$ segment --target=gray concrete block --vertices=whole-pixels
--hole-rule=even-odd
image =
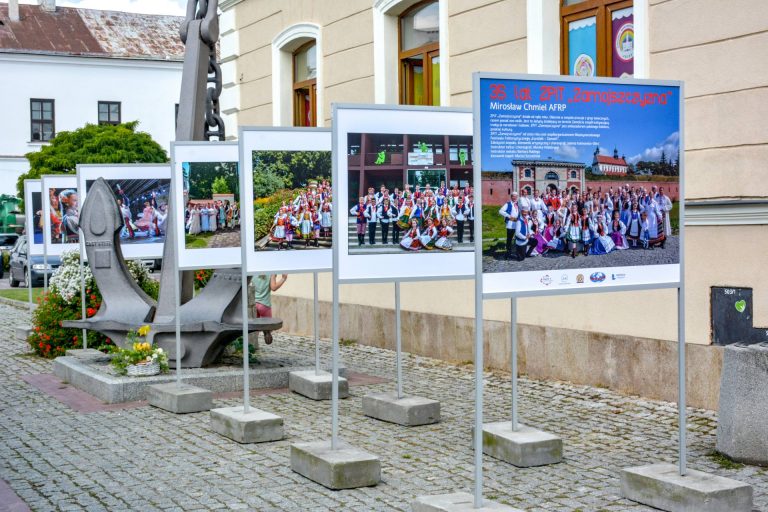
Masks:
[[[192,413],[210,410],[212,407],[212,393],[208,390],[186,384],[179,386],[175,383],[151,385],[147,389],[147,397],[150,405],[157,407],[176,414]]]
[[[670,512],[750,512],[752,508],[753,491],[751,486],[734,480],[689,469],[686,476],[680,476],[676,464],[656,464],[623,469],[620,474],[622,496],[633,501]]]
[[[28,326],[15,326],[15,336],[17,340],[22,341],[26,341],[33,330]]]
[[[303,371],[294,371],[289,373],[289,389],[294,392],[314,400],[330,400],[332,393],[332,374],[324,371],[317,373],[313,370],[307,370]],[[349,387],[347,379],[339,376],[339,398],[347,398],[349,395]]]
[[[509,463],[518,467],[532,467],[558,463],[562,461],[563,453],[563,440],[557,436],[522,424],[518,424],[518,430],[513,432],[511,421],[489,423],[483,424],[483,453]]]
[[[381,479],[381,464],[378,457],[341,441],[336,450],[332,450],[330,441],[299,443],[292,444],[290,452],[291,469],[305,477],[330,489],[350,489],[377,485]]]
[[[483,501],[483,506],[479,508],[474,508],[474,498],[472,494],[462,492],[458,493],[418,497],[411,505],[412,512],[451,512],[492,511],[515,512],[522,512],[521,510],[507,505],[485,499]]]
[[[768,344],[758,344],[749,346],[740,346],[732,345],[725,347],[723,355],[723,366],[721,379],[716,448],[720,452],[737,461],[758,465],[768,465],[768,384]]]
[[[440,402],[422,397],[406,395],[399,399],[396,392],[385,392],[366,395],[362,399],[363,414],[380,420],[407,426],[416,426],[436,423],[440,421]]]
[[[67,357],[74,357],[80,361],[97,362],[107,362],[111,359],[109,355],[95,349],[68,349],[65,353]]]
[[[283,418],[274,414],[254,408],[250,408],[248,413],[244,413],[243,405],[234,407],[220,408],[210,410],[210,419],[212,429],[219,434],[240,443],[257,443],[281,440],[284,436],[283,427]]]

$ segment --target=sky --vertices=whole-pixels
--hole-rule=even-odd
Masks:
[[[184,16],[187,0],[56,0],[57,6],[70,7],[76,7],[92,9],[121,11],[138,13],[171,15]],[[37,0],[21,0],[20,3],[33,4],[38,4]]]

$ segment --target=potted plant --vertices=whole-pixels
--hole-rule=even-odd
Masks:
[[[165,373],[169,370],[168,359],[167,355],[162,348],[156,347],[145,341],[147,333],[149,332],[150,327],[146,325],[141,327],[136,331],[129,331],[127,336],[132,348],[126,349],[121,348],[115,354],[111,362],[112,365],[120,375],[139,376],[150,376],[159,374],[161,372]]]

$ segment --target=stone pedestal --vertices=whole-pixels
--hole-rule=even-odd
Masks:
[[[67,357],[74,357],[81,361],[94,362],[106,362],[110,360],[110,356],[98,350],[94,349],[70,349],[65,352]]]
[[[289,372],[289,389],[294,392],[314,400],[330,400],[332,393],[332,374],[324,371],[317,373],[313,370]],[[343,377],[339,376],[339,398],[347,398],[349,395],[349,388],[347,379]]]
[[[670,464],[651,465],[622,469],[620,476],[622,497],[659,509],[671,512],[750,512],[752,508],[753,487],[734,480],[688,469],[686,476],[680,476],[676,465]]]
[[[720,393],[716,449],[733,460],[758,465],[768,465],[768,344],[758,344],[747,346],[728,346],[724,348]]]
[[[201,388],[185,384],[179,386],[175,383],[151,385],[147,389],[147,397],[150,405],[157,407],[176,414],[191,413],[205,411],[212,409],[212,395],[211,391]]]
[[[422,397],[405,395],[398,399],[396,392],[373,393],[362,398],[363,414],[380,420],[407,426],[416,426],[436,423],[440,421],[440,402]]]
[[[357,488],[377,485],[381,479],[381,464],[379,458],[344,442],[340,441],[337,449],[332,451],[330,440],[321,442],[297,443],[291,445],[290,457],[292,470],[313,481],[333,490]]]
[[[454,493],[439,495],[418,497],[411,505],[412,512],[464,512],[481,511],[522,512],[521,510],[510,506],[487,500],[483,500],[483,506],[480,508],[474,508],[474,498],[472,494],[466,493]]]
[[[240,443],[257,443],[281,440],[284,436],[283,429],[283,418],[274,414],[254,408],[250,408],[248,413],[244,413],[243,406],[213,409],[209,412],[212,429],[219,434]]]
[[[15,338],[20,341],[26,341],[31,333],[31,328],[28,326],[15,326]]]
[[[532,467],[558,463],[562,461],[563,445],[562,439],[555,435],[518,423],[518,430],[513,432],[511,421],[489,423],[483,424],[483,453],[519,467]]]

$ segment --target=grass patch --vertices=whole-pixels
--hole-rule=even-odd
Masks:
[[[409,454],[403,454],[402,457],[404,459],[410,459],[413,457]]]
[[[16,289],[6,289],[0,290],[0,297],[12,300],[24,302],[28,302],[28,298],[29,296],[27,288],[20,288]],[[38,298],[43,292],[43,288],[32,288],[32,296],[33,302],[36,302]]]
[[[347,347],[352,346],[357,344],[356,340],[341,338],[339,341],[339,345],[345,347]]]
[[[714,451],[707,455],[711,460],[719,466],[724,469],[733,470],[737,470],[743,468],[744,464],[734,461],[727,456],[717,451]]]
[[[208,248],[208,239],[212,237],[215,234],[212,232],[204,232],[199,234],[193,235],[185,234],[185,246],[187,249]]]

